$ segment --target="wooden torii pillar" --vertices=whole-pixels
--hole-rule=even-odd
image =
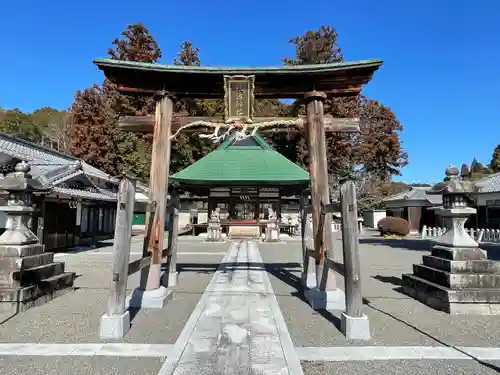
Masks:
[[[165,219],[167,204],[168,183],[171,151],[171,131],[174,100],[165,92],[157,92],[155,96],[156,102],[156,109],[154,119],[152,150],[152,157],[150,171],[149,196],[149,207],[154,207],[154,213],[152,222],[146,218],[146,228],[145,233],[151,233],[145,239],[144,247],[151,253],[150,265],[141,270],[141,280],[139,288],[134,291],[130,304],[131,307],[155,308],[162,308],[171,292],[161,284],[163,252],[164,248],[164,237]]]
[[[335,273],[326,264],[326,259],[334,259],[334,241],[332,233],[332,215],[326,215],[320,224],[321,215],[325,215],[322,208],[330,206],[330,198],[328,182],[327,154],[325,136],[324,117],[324,109],[323,102],[327,97],[326,93],[312,90],[304,95],[307,112],[307,135],[309,154],[312,213],[316,279],[316,287],[306,290],[305,297],[314,309],[345,310],[345,295],[343,290],[337,287]],[[340,126],[337,131],[342,132],[356,132],[360,129]],[[305,270],[306,275],[308,270]]]

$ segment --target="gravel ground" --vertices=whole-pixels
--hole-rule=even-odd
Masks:
[[[480,364],[472,360],[392,360],[390,361],[368,361],[334,362],[309,362],[305,361],[301,362],[304,375],[321,375],[325,374],[346,375],[371,374],[397,375],[420,374],[455,375],[489,375],[498,374],[497,370]],[[500,365],[499,363],[491,363],[495,366]]]
[[[367,345],[409,345],[414,346],[427,345],[438,346],[444,344],[462,346],[500,346],[500,320],[493,316],[452,316],[432,309],[397,291],[401,281],[401,274],[411,272],[413,263],[421,263],[422,255],[427,254],[431,245],[427,241],[415,240],[384,240],[374,237],[361,238],[360,250],[362,274],[362,292],[367,301],[365,312],[370,319],[372,339]],[[264,261],[269,264],[270,279],[295,346],[330,346],[361,345],[357,342],[349,343],[339,331],[340,313],[320,313],[313,311],[297,292],[300,274],[301,252],[300,242],[290,240],[285,244],[259,244]],[[342,248],[341,239],[336,238],[335,261],[342,263]],[[343,277],[337,276],[338,285],[343,286]]]
[[[50,302],[17,315],[0,325],[0,342],[38,343],[85,343],[102,342],[98,337],[100,318],[106,309],[108,296],[108,287],[111,276],[111,254],[92,255],[84,251],[83,253],[60,256],[58,260],[66,262],[66,269],[81,275],[76,281],[77,290],[59,297]],[[173,297],[163,309],[144,309],[132,312],[132,328],[122,341],[133,343],[166,344],[174,343],[206,288],[223,256],[218,254],[204,256],[183,254],[178,257],[178,265],[180,266],[179,285],[172,287]],[[186,253],[193,252],[210,252],[219,253],[227,251],[229,244],[210,245],[182,242],[179,246],[179,252]],[[129,278],[128,287],[130,293],[139,283],[139,272]],[[97,252],[109,252],[111,247],[102,247]]]
[[[0,373],[11,375],[95,375],[157,375],[163,363],[162,358],[152,358],[96,357],[27,357],[0,357]]]
[[[469,317],[451,316],[434,310],[398,292],[402,273],[411,272],[412,264],[419,263],[430,246],[428,242],[419,240],[384,240],[374,237],[361,238],[362,291],[366,299],[365,312],[370,319],[373,340],[366,345],[405,346],[438,346],[445,345],[468,346],[500,346],[500,320],[496,317]],[[65,261],[67,270],[76,272],[79,276],[75,284],[77,289],[50,302],[13,317],[0,326],[0,342],[19,343],[84,343],[101,342],[98,337],[99,319],[106,309],[109,282],[111,277],[111,255],[104,254],[113,248],[109,244],[93,251],[58,256],[58,260]],[[230,244],[201,243],[198,238],[180,237],[178,267],[180,271],[179,284],[173,288],[173,299],[161,310],[141,310],[133,314],[132,328],[123,341],[131,343],[174,344],[178,336],[207,286]],[[335,346],[364,345],[358,342],[348,342],[339,331],[340,313],[314,312],[298,293],[302,258],[300,240],[286,239],[284,243],[276,244],[259,243],[259,248],[272,285],[295,346]],[[163,362],[161,358],[94,357],[0,357],[0,373],[11,374],[157,374]],[[471,360],[391,360],[393,361],[302,362],[304,374],[354,374],[361,373],[407,374],[412,373],[463,374],[492,374],[500,371]],[[335,261],[342,263],[341,242],[337,237],[336,244]],[[131,252],[139,252],[142,246],[140,237],[134,237]],[[138,285],[139,273],[129,278],[128,287],[130,291]],[[337,275],[338,286],[343,287],[343,276]],[[134,255],[131,260],[137,259],[139,255]],[[202,252],[214,254],[194,254]]]

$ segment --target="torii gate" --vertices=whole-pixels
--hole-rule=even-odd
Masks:
[[[372,60],[315,65],[245,68],[230,68],[166,65],[106,59],[100,59],[93,61],[110,81],[118,85],[120,91],[133,95],[153,96],[156,100],[156,116],[125,117],[119,122],[122,130],[138,132],[153,132],[152,158],[150,174],[149,201],[155,203],[155,213],[150,231],[148,248],[151,253],[151,263],[143,297],[157,300],[166,297],[160,289],[161,266],[163,247],[164,218],[169,174],[171,140],[182,130],[210,133],[207,137],[218,141],[234,130],[239,131],[242,137],[254,134],[258,131],[279,131],[286,127],[305,128],[309,151],[314,247],[317,295],[326,300],[326,291],[338,291],[334,274],[325,265],[325,258],[333,259],[333,241],[331,231],[331,215],[322,220],[323,207],[330,204],[327,169],[325,131],[350,133],[359,131],[359,119],[335,119],[330,115],[324,116],[323,101],[328,97],[342,97],[359,95],[362,86],[370,81],[374,73],[382,64],[382,60]],[[302,99],[307,107],[307,115],[294,118],[279,118],[254,117],[254,99]],[[225,116],[221,118],[193,117],[173,114],[174,102],[183,98],[213,99],[224,98]],[[170,271],[175,272],[175,264],[171,264]]]

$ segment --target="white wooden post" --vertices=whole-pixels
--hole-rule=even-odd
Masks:
[[[345,292],[346,294],[346,311],[341,314],[341,330],[349,340],[369,340],[371,337],[368,317],[363,312],[363,305],[361,289],[361,274],[359,254],[359,232],[357,218],[357,212],[356,191],[354,182],[349,180],[342,183],[340,187],[341,212],[342,224],[342,235],[344,262]]]

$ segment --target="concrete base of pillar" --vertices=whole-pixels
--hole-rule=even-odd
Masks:
[[[369,319],[365,314],[361,317],[351,317],[342,312],[341,317],[341,330],[342,332],[348,340],[361,340],[366,341],[371,339]]]
[[[304,288],[311,289],[317,287],[316,274],[312,273],[309,273],[302,278],[302,285]]]
[[[125,311],[125,313],[121,315],[113,316],[109,316],[106,314],[102,315],[100,321],[99,335],[100,339],[114,339],[118,340],[123,338],[130,329],[130,316],[129,311]]]
[[[338,288],[334,290],[324,291],[320,290],[316,287],[304,291],[304,296],[305,298],[314,310],[339,310],[344,311],[346,307],[345,297],[345,293],[342,289]]]
[[[127,296],[126,304],[131,308],[144,308],[159,309],[163,308],[166,304],[173,296],[172,291],[167,289],[163,285],[158,288],[153,290],[147,290],[136,288],[128,298]]]

